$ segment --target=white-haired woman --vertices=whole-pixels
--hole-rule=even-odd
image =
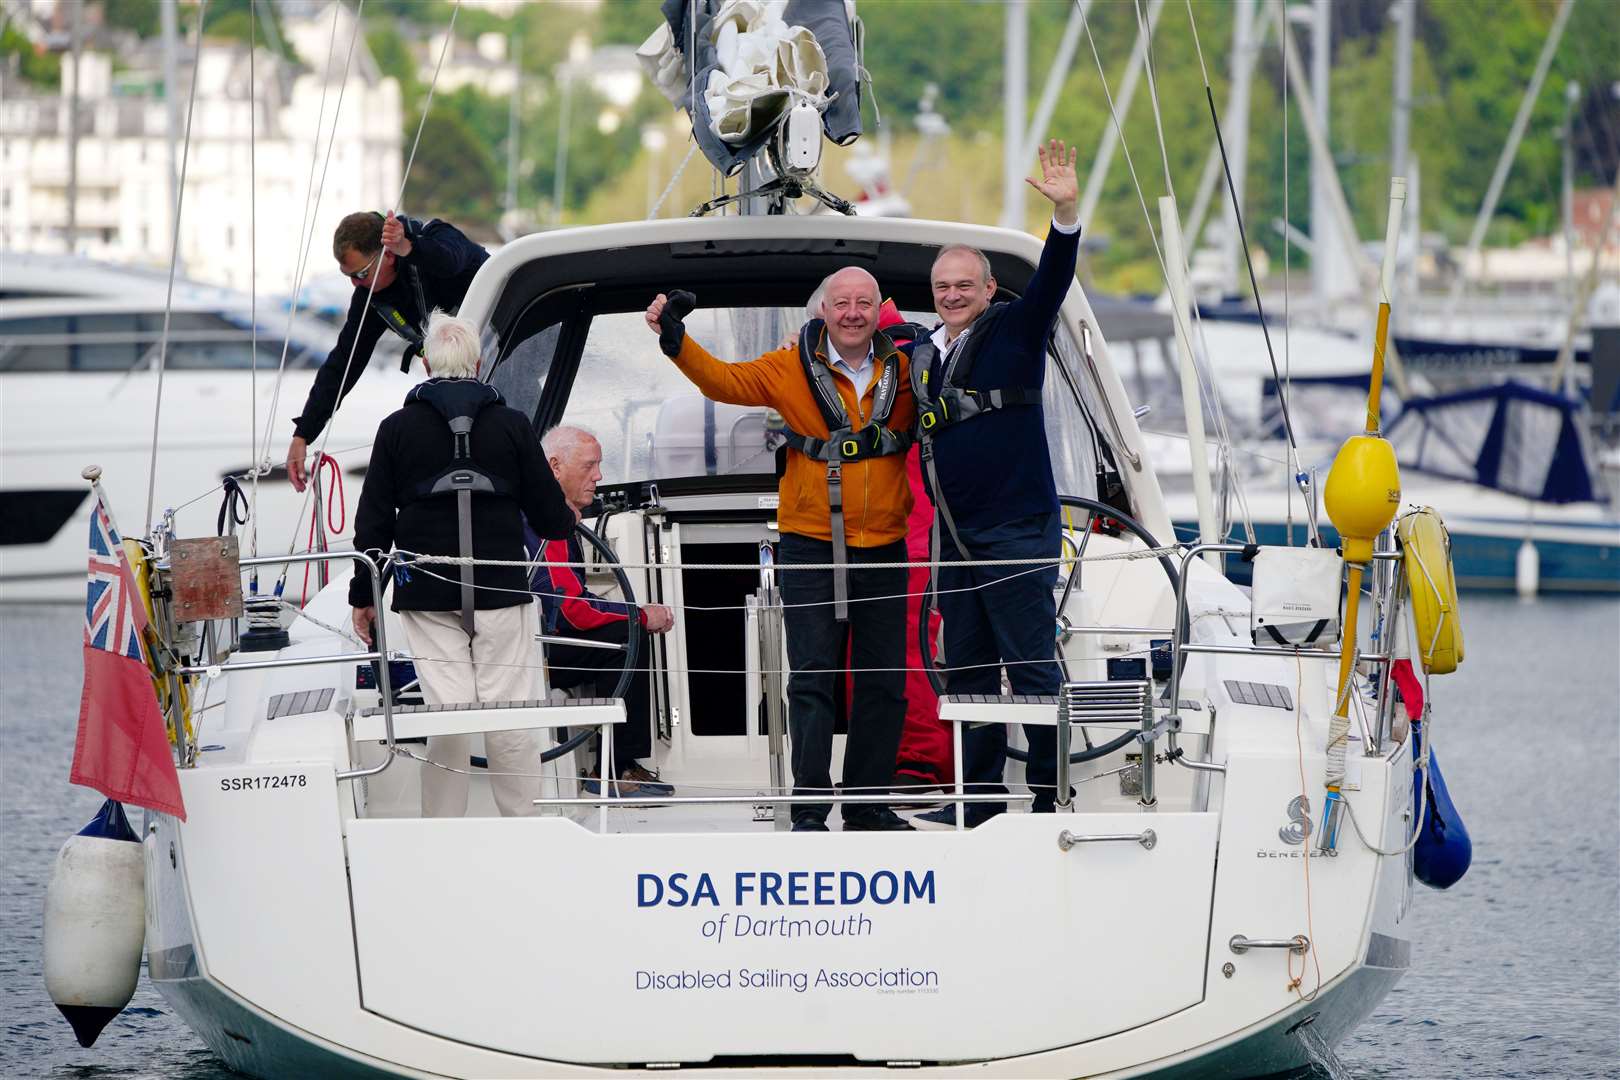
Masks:
[[[471,467],[489,478],[494,492],[473,494],[471,514],[472,549],[476,559],[524,560],[524,518],[541,537],[560,540],[571,533],[576,518],[547,464],[530,420],[504,404],[497,390],[477,380],[481,346],[474,326],[436,311],[425,334],[424,361],[431,378],[410,390],[403,407],[385,418],[378,429],[356,514],[355,548],[382,556],[392,550],[442,556],[461,555],[457,496],[433,491],[450,470],[470,467],[457,456],[453,422],[472,420],[467,447]],[[434,704],[533,698],[538,660],[534,639],[537,623],[523,567],[479,566],[473,572],[473,634],[463,624],[459,569],[442,564],[395,570],[393,606],[403,625],[425,701]],[[533,732],[491,732],[484,739],[496,805],[503,816],[532,816],[539,791],[539,739]],[[423,816],[460,816],[466,813],[471,736],[439,736],[429,740],[430,765],[422,770]],[[349,588],[355,628],[369,643],[377,612],[368,575],[355,575]]]

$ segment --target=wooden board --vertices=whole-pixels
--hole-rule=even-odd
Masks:
[[[243,614],[238,540],[233,536],[195,539],[179,539],[172,542],[170,556],[173,612],[177,622],[189,622],[213,619],[240,618]]]

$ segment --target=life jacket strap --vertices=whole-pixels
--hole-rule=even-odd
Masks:
[[[946,426],[968,420],[986,413],[1011,406],[1039,404],[1042,400],[1041,391],[1035,388],[1020,387],[979,390],[946,386],[936,398],[918,402],[918,431],[921,436],[935,435]]]

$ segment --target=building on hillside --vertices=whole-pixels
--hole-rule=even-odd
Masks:
[[[403,164],[401,99],[396,80],[382,76],[361,35],[345,67],[356,25],[350,10],[340,8],[334,28],[332,7],[312,4],[281,9],[282,29],[294,62],[261,47],[251,59],[246,44],[204,38],[199,59],[189,38],[180,44],[175,99],[178,132],[173,169],[186,157],[178,252],[187,276],[245,290],[255,274],[261,291],[288,293],[294,288],[300,243],[307,243],[312,274],[329,267],[331,234],[343,215],[357,208],[387,208],[399,194]],[[0,250],[79,254],[114,262],[166,266],[175,228],[161,40],[134,41],[96,30],[86,34],[79,67],[75,237],[69,241],[69,158],[72,57],[63,53],[61,88],[49,93],[0,72]],[[196,89],[188,152],[184,128],[193,81]]]
[[[481,33],[472,43],[456,38],[445,52],[446,30],[429,34],[416,50],[417,76],[424,86],[432,83],[437,69],[436,92],[450,93],[465,86],[471,86],[490,96],[505,97],[512,93],[518,82],[517,72],[509,57],[507,36],[493,32]]]

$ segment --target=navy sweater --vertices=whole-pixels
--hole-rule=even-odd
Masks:
[[[376,291],[375,300],[398,311],[422,329],[434,308],[456,314],[478,269],[488,259],[488,252],[451,224],[436,220],[421,222],[405,217],[405,227],[412,241],[411,255],[397,261],[397,276],[389,286]],[[377,342],[388,329],[383,317],[369,307],[370,282],[355,287],[347,316],[336,344],[317,373],[300,416],[294,419],[295,435],[313,443],[366,368]],[[407,266],[417,269],[428,311],[419,311],[414,287],[409,280]]]
[[[1041,405],[1021,405],[995,410],[961,423],[947,426],[933,439],[941,493],[930,492],[937,503],[941,494],[956,525],[964,529],[985,528],[1037,514],[1059,510]],[[1068,235],[1053,228],[1049,233],[1036,271],[1023,295],[988,320],[982,315],[969,332],[985,334],[964,386],[971,389],[1040,388],[1044,385],[1047,339],[1074,276],[1080,237],[1078,230]],[[941,357],[937,357],[928,383],[939,386]]]
[[[396,548],[423,554],[454,556],[460,555],[458,501],[452,496],[421,497],[420,489],[447,469],[454,459],[454,438],[440,407],[448,393],[482,399],[468,443],[473,463],[504,485],[510,495],[475,495],[472,501],[472,548],[476,558],[515,561],[525,559],[525,522],[547,539],[571,536],[576,518],[560,489],[527,416],[502,404],[498,391],[474,380],[432,379],[412,389],[403,407],[383,420],[377,432],[356,513],[354,549],[384,553]],[[395,584],[393,606],[396,611],[460,611],[460,567],[444,563],[405,569]],[[526,570],[521,566],[483,566],[475,568],[475,609],[482,610],[532,603]],[[350,605],[360,607],[375,605],[369,575],[357,572],[350,584]]]

